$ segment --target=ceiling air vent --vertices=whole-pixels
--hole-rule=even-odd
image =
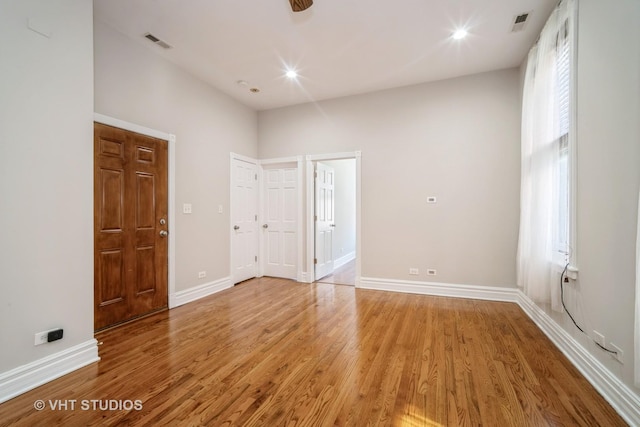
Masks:
[[[523,30],[526,24],[531,13],[532,12],[528,12],[515,16],[513,20],[513,25],[511,31],[512,32],[519,32]]]
[[[165,49],[169,49],[173,47],[172,46],[150,33],[147,33],[143,36],[149,40]]]

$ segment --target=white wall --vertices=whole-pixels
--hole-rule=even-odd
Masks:
[[[354,254],[356,247],[356,164],[355,159],[345,159],[341,160],[324,161],[320,162],[335,169],[335,209],[334,213],[336,226],[333,235],[333,252],[335,260],[339,260]]]
[[[93,339],[93,127],[92,3],[84,0],[3,0],[0,4],[0,153],[0,224],[0,360],[1,373]],[[34,347],[34,333],[59,327],[64,329],[64,339],[53,343]],[[29,18],[34,27],[50,36],[39,35],[27,27]]]
[[[578,40],[577,135],[577,264],[580,270],[578,284],[568,288],[568,304],[579,323],[590,335],[594,329],[606,336],[607,344],[613,342],[624,351],[625,364],[621,365],[595,346],[590,340],[578,332],[565,314],[550,313],[558,322],[614,373],[629,385],[633,385],[633,352],[635,285],[635,251],[637,220],[638,192],[640,188],[640,27],[637,23],[640,19],[640,2],[636,0],[619,0],[604,2],[596,0],[581,0],[579,4]]]
[[[520,134],[519,76],[517,68],[466,77],[260,112],[258,112],[259,158],[281,157],[302,154],[318,154],[362,150],[362,276],[366,277],[514,287],[519,207],[519,142]],[[408,276],[409,267],[420,268],[420,276]],[[437,196],[438,203],[432,206],[426,203],[427,196]],[[438,269],[438,276],[426,276],[426,268]]]
[[[255,158],[257,154],[257,113],[170,63],[142,44],[146,40],[134,41],[96,20],[95,25],[95,112],[176,135],[176,230],[172,230],[176,239],[176,291],[183,290],[229,276],[230,272],[229,209],[229,153],[234,152]],[[193,213],[189,215],[182,214],[183,203],[192,203]],[[199,271],[207,271],[207,278],[198,279]],[[223,214],[218,213],[218,205],[223,205]]]

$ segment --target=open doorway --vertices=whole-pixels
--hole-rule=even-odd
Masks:
[[[324,224],[321,220],[323,216],[327,217],[330,229],[331,238],[321,244],[316,241],[316,259],[326,258],[319,255],[318,248],[329,244],[332,248],[324,248],[327,253],[331,253],[331,264],[327,269],[326,262],[322,272],[319,271],[319,264],[316,264],[316,277],[318,282],[355,286],[355,273],[356,255],[356,159],[341,159],[317,162],[316,169],[325,179],[320,176],[316,179],[316,187],[320,182],[329,180],[331,184],[329,188],[320,189],[316,188],[316,193],[320,192],[316,198],[316,228],[320,228]],[[320,237],[325,233],[316,231],[316,240]],[[330,215],[326,214],[331,210]]]
[[[321,156],[307,156],[308,186],[307,190],[308,198],[307,212],[309,212],[308,239],[307,253],[310,259],[311,281],[358,286],[360,265],[358,257],[359,252],[359,186],[360,152]]]

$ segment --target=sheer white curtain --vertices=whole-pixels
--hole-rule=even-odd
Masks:
[[[544,27],[537,43],[529,52],[525,77],[523,95],[521,149],[521,213],[517,263],[518,285],[535,302],[551,302],[554,309],[560,308],[558,278],[567,256],[568,248],[558,248],[558,233],[562,223],[559,215],[568,211],[561,209],[559,178],[562,173],[561,166],[562,146],[566,148],[569,136],[570,107],[568,103],[571,98],[569,93],[570,81],[564,81],[570,74],[569,66],[573,44],[573,33],[575,0],[564,0],[553,12]]]

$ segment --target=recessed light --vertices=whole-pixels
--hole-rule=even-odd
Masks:
[[[290,79],[294,79],[297,78],[298,75],[296,71],[294,70],[288,70],[285,75]]]
[[[457,29],[452,35],[453,38],[457,40],[459,40],[465,38],[468,34],[468,32],[466,30],[462,29]]]

